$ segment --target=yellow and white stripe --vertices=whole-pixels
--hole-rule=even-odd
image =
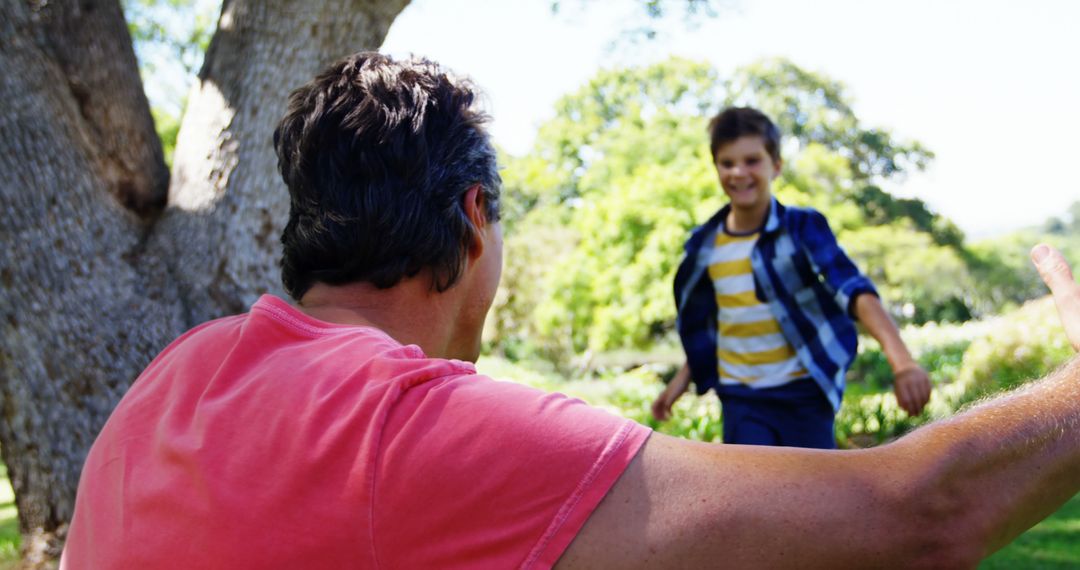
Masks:
[[[726,384],[745,384],[757,388],[778,386],[807,375],[792,347],[783,335],[780,327],[767,306],[756,298],[750,256],[759,234],[733,236],[720,231],[717,236],[710,260],[709,271],[714,287],[718,309],[718,357],[720,382]]]

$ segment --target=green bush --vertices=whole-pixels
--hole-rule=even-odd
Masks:
[[[892,393],[891,370],[876,343],[866,341],[849,374],[849,388],[837,420],[837,438],[842,446],[857,447],[876,445],[895,438],[928,421],[951,415],[965,405],[991,394],[1011,389],[1025,382],[1045,375],[1068,359],[1073,353],[1058,319],[1051,298],[1043,298],[999,317],[955,326],[928,325],[906,328],[903,335],[919,362],[930,374],[935,390],[926,410],[918,417],[909,417],[900,408]]]
[[[990,333],[974,342],[965,355],[959,379],[974,398],[1012,388],[1043,375],[1065,362],[1073,353],[1057,315],[1052,298],[1045,298],[1025,304],[1019,310],[994,320]]]
[[[570,380],[560,378],[554,370],[542,371],[538,363],[512,362],[504,358],[489,356],[478,361],[478,370],[496,379],[513,381],[552,392],[559,392],[651,427],[661,433],[698,441],[713,442],[721,440],[721,418],[719,402],[715,397],[701,397],[684,396],[675,406],[672,420],[662,423],[658,422],[651,416],[651,403],[663,388],[663,377],[669,373],[671,364],[643,365],[624,371],[615,368],[605,369]]]
[[[931,324],[906,327],[902,334],[916,359],[929,372],[935,390],[923,414],[911,418],[899,406],[893,393],[891,369],[876,342],[865,339],[848,375],[848,388],[835,426],[840,447],[864,447],[889,441],[927,422],[952,415],[967,403],[1045,375],[1073,354],[1056,315],[1052,300],[1046,297],[999,317],[956,325]],[[594,355],[588,363],[581,364],[571,380],[562,379],[551,365],[528,361],[513,363],[505,359],[490,357],[480,362],[480,369],[495,378],[515,380],[547,390],[565,393],[668,434],[700,441],[721,440],[721,411],[717,398],[685,396],[676,404],[672,419],[661,424],[651,418],[651,403],[663,387],[663,380],[670,376],[672,364],[670,346],[651,359],[648,353]]]

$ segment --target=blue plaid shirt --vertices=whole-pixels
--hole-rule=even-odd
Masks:
[[[751,255],[756,297],[767,305],[802,363],[827,396],[835,410],[839,409],[845,385],[845,375],[856,353],[857,341],[853,310],[855,298],[862,293],[878,294],[871,281],[863,275],[840,247],[824,216],[814,209],[783,206],[773,198],[767,219]],[[714,288],[707,272],[712,246],[731,207],[725,206],[707,222],[694,230],[685,245],[686,255],[676,273],[674,289],[677,306],[677,327],[698,394],[718,388],[717,325],[717,306]]]

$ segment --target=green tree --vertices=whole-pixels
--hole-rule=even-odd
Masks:
[[[908,220],[901,219],[888,224],[871,226],[839,233],[838,238],[850,255],[877,285],[883,300],[893,313],[917,324],[933,321],[965,322],[972,317],[970,309],[975,291],[973,279],[967,265],[954,248],[936,244],[929,233],[914,230]]]
[[[123,11],[139,66],[140,74],[145,85],[157,87],[151,95],[151,110],[156,130],[161,141],[166,164],[170,169],[181,121],[187,102],[187,94],[201,65],[217,23],[217,17],[220,12],[221,0],[122,0]]]
[[[855,117],[839,83],[776,59],[739,69],[732,78],[723,78],[708,64],[675,58],[651,66],[605,70],[557,103],[555,117],[541,126],[533,151],[526,157],[508,159],[506,174],[512,238],[507,248],[506,290],[516,291],[496,308],[496,322],[514,322],[516,327],[497,327],[503,336],[517,329],[514,346],[532,343],[544,354],[567,354],[623,347],[643,347],[670,332],[675,318],[670,286],[689,230],[704,220],[724,202],[708,150],[706,123],[721,105],[739,102],[763,106],[790,134],[785,145],[787,165],[774,190],[785,203],[815,207],[825,213],[838,232],[862,239],[859,229],[885,224],[889,233],[928,251],[919,259],[966,282],[971,279],[957,253],[941,249],[961,246],[964,235],[917,200],[898,200],[877,188],[876,183],[924,166],[933,156],[917,143],[898,143],[884,130],[867,128]],[[866,262],[897,264],[895,271],[881,275],[899,313],[907,302],[899,297],[903,289],[917,307],[917,319],[965,317],[967,300],[961,295],[949,296],[946,283],[932,284],[933,275],[917,269],[915,264],[865,248]],[[557,248],[531,234],[560,237]],[[885,247],[889,241],[879,232],[875,244]],[[547,243],[540,258],[535,250],[540,243]]]
[[[848,158],[855,184],[866,183],[922,169],[933,159],[933,153],[917,142],[899,141],[886,129],[865,127],[855,114],[843,84],[822,74],[806,70],[783,57],[761,61],[739,69],[726,83],[727,96],[723,100],[724,106],[750,105],[760,109],[775,120],[783,134],[794,139],[802,146],[812,142],[820,144]]]

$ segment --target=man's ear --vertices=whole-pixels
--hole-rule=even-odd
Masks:
[[[463,196],[463,210],[470,223],[472,235],[469,240],[469,257],[473,259],[477,258],[483,253],[484,243],[482,232],[486,231],[488,223],[486,212],[486,199],[484,195],[482,185],[478,183],[470,187]]]

